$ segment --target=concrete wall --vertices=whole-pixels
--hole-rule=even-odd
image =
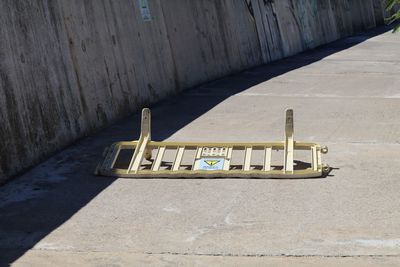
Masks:
[[[77,139],[117,119],[180,90],[238,71],[300,52],[374,26],[382,22],[380,0],[250,0],[251,10],[246,0],[149,0],[152,21],[143,21],[137,0],[2,0],[0,6],[0,183]]]

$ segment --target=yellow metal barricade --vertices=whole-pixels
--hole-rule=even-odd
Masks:
[[[321,162],[321,155],[328,152],[327,148],[315,143],[294,141],[293,109],[286,110],[285,141],[258,143],[201,143],[179,142],[159,142],[151,141],[151,111],[145,107],[142,111],[141,134],[139,140],[113,143],[105,152],[103,160],[96,169],[96,174],[106,176],[140,178],[152,177],[166,178],[170,177],[183,178],[262,178],[299,178],[320,177],[329,172],[330,168]],[[295,160],[296,151],[309,151],[309,162]],[[283,152],[283,162],[274,165],[273,153],[277,151]]]

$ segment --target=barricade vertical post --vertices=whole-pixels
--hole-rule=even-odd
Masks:
[[[285,134],[284,155],[284,172],[287,173],[293,173],[294,167],[293,168],[294,152],[294,121],[293,110],[291,109],[286,109]]]
[[[142,110],[141,132],[142,137],[143,136],[147,136],[148,138],[148,142],[152,141],[151,140],[151,113],[150,109],[146,108]],[[144,154],[144,158],[147,160],[150,160],[152,156],[152,152],[151,149],[146,149]]]
[[[142,110],[141,130],[141,134],[133,156],[128,169],[126,173],[130,173],[132,171],[135,173],[137,173],[143,160],[143,157],[146,157],[146,159],[150,159],[151,157],[151,150],[146,149],[147,145],[151,140],[151,114],[150,109],[146,108]]]

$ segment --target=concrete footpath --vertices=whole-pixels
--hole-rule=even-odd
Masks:
[[[113,141],[137,139],[140,121],[137,114],[83,140],[0,188],[0,266],[14,262],[15,266],[299,266],[400,266],[400,36],[380,29],[357,36],[348,38],[321,48],[268,65],[252,69],[184,92],[153,106],[153,140],[210,141],[270,141],[283,139],[284,110],[291,106],[295,112],[295,139],[321,143],[331,149],[323,160],[334,168],[328,177],[317,179],[283,180],[275,179],[117,179],[97,177],[92,174],[101,156],[102,150]]]

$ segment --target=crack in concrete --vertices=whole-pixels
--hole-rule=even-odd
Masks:
[[[62,253],[64,252],[69,253],[127,253],[149,255],[155,255],[153,256],[162,255],[185,256],[194,256],[217,257],[277,257],[300,258],[362,258],[385,257],[400,258],[400,254],[340,254],[336,255],[318,254],[284,254],[286,253],[276,254],[261,253],[251,254],[222,253],[201,253],[179,252],[171,252],[167,251],[161,252],[154,252],[148,251],[142,252],[123,250],[112,251],[92,250],[74,250],[56,249],[38,248],[34,248],[27,251],[48,251]],[[12,249],[4,249],[7,250],[14,250]],[[1,247],[0,250],[4,250]]]
[[[400,254],[382,254],[376,255],[372,254],[364,255],[327,255],[317,255],[319,254],[311,255],[307,255],[285,254],[242,254],[220,253],[190,253],[168,252],[160,252],[156,253],[152,252],[145,252],[143,253],[139,253],[137,254],[160,255],[164,255],[187,256],[213,256],[219,257],[217,256],[224,257],[290,257],[297,258],[302,257],[307,258],[305,257],[314,258],[312,257],[319,258],[317,257],[326,258],[338,258],[359,257],[359,258],[366,257],[400,257]]]

